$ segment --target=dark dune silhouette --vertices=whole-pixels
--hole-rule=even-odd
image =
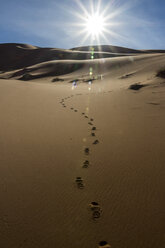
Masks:
[[[11,43],[6,43],[4,44],[0,44],[0,52],[1,56],[0,59],[0,71],[8,71],[27,67],[44,62],[58,60],[85,60],[91,58],[91,46],[73,48],[69,50],[69,49],[46,48],[43,48],[25,44]],[[141,54],[150,53],[146,50],[142,51],[143,50],[138,50],[120,47],[114,46],[103,45],[101,46],[93,46],[95,53],[95,59],[100,58],[106,58],[122,56],[128,56],[131,54]],[[157,53],[158,51],[152,49],[152,53]]]

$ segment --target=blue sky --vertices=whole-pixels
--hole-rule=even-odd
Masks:
[[[25,43],[43,47],[69,48],[78,46],[91,44],[91,36],[83,42],[85,33],[79,33],[84,29],[78,24],[84,21],[77,15],[86,16],[80,4],[81,3],[90,14],[91,10],[91,3],[95,8],[99,0],[27,0],[0,0],[0,43]],[[112,32],[106,34],[106,39],[100,37],[100,43],[140,49],[165,49],[165,0],[100,0],[101,5],[100,12],[102,14],[106,7],[107,9],[105,13],[106,16],[111,15],[109,22],[113,24],[113,25],[107,28]],[[92,45],[97,44],[96,40],[92,40]]]

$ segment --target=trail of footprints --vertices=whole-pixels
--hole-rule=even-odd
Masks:
[[[101,210],[100,205],[96,202],[91,202],[91,204],[89,204],[89,206],[91,210],[92,214],[92,218],[95,219],[99,218],[101,214]],[[91,129],[91,135],[92,137],[96,137],[96,127],[94,125],[94,120],[95,119],[91,118],[83,112],[80,114],[85,117],[84,118],[88,119],[88,125],[92,126]],[[83,177],[76,177],[75,181],[79,189],[83,189],[85,186],[84,187],[84,182],[82,178]],[[66,100],[72,97],[74,97],[74,95],[72,95],[62,99],[60,102],[61,105],[66,108],[67,107],[65,103]],[[88,159],[87,159],[83,162],[82,167],[83,168],[88,168],[90,165],[90,163]],[[90,153],[90,151],[89,147],[86,147],[84,150],[85,157],[86,155],[87,157]],[[99,142],[98,138],[97,140],[96,138],[92,143],[93,145],[97,145]],[[75,112],[78,112],[78,110],[72,107],[70,107],[70,111],[71,110]],[[75,94],[78,95],[82,95],[80,94]]]
[[[88,125],[90,125],[91,126],[90,133],[91,131],[90,136],[95,139],[92,143],[92,145],[96,145],[100,142],[99,141],[97,138],[96,140],[96,133],[97,129],[95,125],[94,127],[94,119],[85,114],[85,112],[83,112],[82,111],[81,116],[88,120]],[[98,202],[94,202],[94,201],[89,204],[89,208],[91,212],[92,219],[95,220],[99,219],[101,215],[102,211],[102,210]],[[88,157],[91,152],[89,147],[85,147],[84,150],[84,155],[86,156],[86,160],[83,162],[82,167],[82,168],[86,169],[90,166],[90,162],[88,159]],[[76,176],[75,182],[77,186],[78,189],[84,189],[85,186],[84,181],[82,177],[78,176],[77,178]],[[81,94],[74,94],[76,95],[71,95],[62,99],[61,98],[60,104],[63,106],[61,107],[67,108],[67,106],[65,102],[68,99],[73,97],[83,95]],[[104,247],[109,248],[111,247],[106,241],[102,241],[99,243],[99,247]],[[78,110],[72,107],[70,107],[70,110],[76,112],[78,112]],[[102,92],[105,93],[107,92]]]

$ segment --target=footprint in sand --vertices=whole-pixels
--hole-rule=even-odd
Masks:
[[[78,110],[73,110],[76,112],[78,112]]]
[[[84,187],[83,179],[80,177],[76,177],[75,183],[76,182],[78,188],[83,189]]]
[[[88,123],[89,125],[93,125],[93,123],[89,122]]]
[[[101,211],[100,205],[96,202],[91,202],[89,205],[90,208],[92,212],[92,217],[94,220],[100,218],[102,210]]]
[[[94,119],[92,118],[90,118],[90,121],[94,121]]]
[[[96,127],[92,127],[92,130],[96,130]]]
[[[82,114],[83,115],[85,115],[84,111]]]
[[[100,241],[99,244],[99,248],[111,248],[111,246],[109,245],[107,241]]]
[[[89,161],[87,160],[85,160],[83,164],[83,168],[88,168],[89,166]]]
[[[92,143],[94,144],[98,144],[99,142],[100,141],[96,140]]]
[[[95,133],[91,133],[91,136],[95,136]]]
[[[160,105],[160,103],[153,102],[149,102],[148,104],[155,105]]]
[[[69,109],[73,110],[75,108],[72,107]]]
[[[88,116],[85,116],[85,118],[88,118]]]
[[[89,148],[85,148],[84,151],[87,156],[89,153]]]

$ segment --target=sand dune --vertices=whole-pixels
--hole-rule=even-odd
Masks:
[[[148,51],[143,50],[145,51],[140,50],[127,48],[123,47],[114,46],[106,45],[102,45],[100,46],[92,46],[94,49],[94,51],[102,51],[106,52],[119,53],[125,53],[127,54],[130,53],[128,54],[133,53],[144,53]],[[83,51],[90,51],[91,49],[91,47],[89,46],[82,46],[84,47],[80,47],[72,48],[72,50]]]
[[[35,53],[34,52],[38,49],[32,49],[30,48],[26,49],[27,45],[23,47],[23,55],[19,50],[20,56],[16,53],[14,57],[17,61],[16,65],[12,60],[14,56],[12,52],[10,56],[11,60],[10,63],[7,58],[3,60],[3,55],[1,61],[4,65],[0,65],[1,72],[0,77],[2,79],[8,79],[12,78],[27,81],[35,79],[55,76],[59,76],[69,74],[75,71],[75,73],[78,69],[80,74],[80,70],[85,70],[88,75],[90,66],[95,70],[95,74],[104,72],[115,69],[117,67],[119,68],[129,66],[133,63],[143,60],[149,60],[152,58],[159,56],[164,56],[160,53],[143,54],[139,53],[133,55],[128,53],[130,49],[126,50],[127,54],[115,53],[114,52],[113,57],[104,59],[104,55],[102,52],[98,52],[100,58],[96,58],[92,60],[90,59],[80,59],[81,55],[86,56],[86,52],[80,52],[80,54],[76,51],[76,57],[79,59],[71,59],[75,56],[72,56],[74,53],[69,56],[72,58],[62,58],[63,52],[65,50],[50,49],[49,48],[47,52],[39,48],[39,53],[41,53],[43,57],[39,57],[39,61]],[[49,62],[48,59],[49,51],[51,55],[51,52],[53,50],[54,57],[56,53],[57,58],[52,60],[49,56]],[[29,49],[31,54],[28,55],[28,59],[24,54],[24,49],[29,54]],[[5,63],[9,64],[8,68],[3,71]],[[26,66],[24,65],[31,62],[31,66]],[[120,47],[119,52],[124,51]],[[58,59],[58,55],[62,55],[60,59]],[[16,70],[16,67],[21,67],[21,68]],[[8,56],[4,53],[5,58]],[[105,50],[108,48],[103,46]],[[46,61],[42,62],[43,58]],[[16,50],[18,47],[16,45]],[[20,51],[22,48],[19,48]],[[46,53],[46,56],[43,54]],[[14,49],[12,51],[15,49],[14,45]],[[107,54],[107,52],[104,53]]]
[[[85,60],[91,58],[91,47],[74,48],[69,50],[64,49],[46,48],[42,48],[25,44],[10,43],[8,44],[0,44],[0,55],[1,53],[0,62],[0,71],[8,71],[13,70],[20,69],[40,63],[48,61],[57,60]],[[125,48],[112,46],[102,46],[100,47],[94,46],[95,52],[95,58],[104,58],[122,56],[128,56],[131,54],[144,54],[149,52],[146,51],[137,50]],[[157,53],[158,52],[153,50],[149,53]]]
[[[42,247],[75,248],[79,247],[84,248],[98,247],[99,242],[105,240],[113,247],[121,248],[125,247],[130,248],[164,248],[165,239],[164,232],[165,226],[164,221],[165,157],[164,153],[165,141],[165,82],[163,77],[159,77],[158,71],[165,66],[165,54],[157,52],[140,52],[133,56],[130,50],[125,51],[129,56],[96,59],[92,60],[84,59],[63,58],[62,50],[36,47],[18,44],[6,44],[7,48],[0,60],[0,114],[1,118],[0,127],[0,196],[1,200],[0,209],[0,247],[7,248],[19,247],[30,248]],[[91,207],[90,202],[95,202],[100,205],[96,212]],[[55,60],[51,57],[53,53],[58,55]],[[84,48],[78,48],[83,55]],[[41,52],[43,56],[35,56]],[[123,53],[124,49],[117,52]],[[62,54],[60,59],[57,57]]]
[[[0,70],[2,71],[6,71],[24,68],[25,67],[37,64],[42,62],[54,60],[65,60],[69,59],[78,60],[90,59],[91,56],[91,52],[83,51],[77,51],[62,49],[48,48],[44,48],[36,47],[24,44],[18,44],[12,43],[10,44],[0,44],[0,52],[1,56],[0,61]],[[106,52],[108,51],[104,51],[100,52],[96,52],[94,56],[100,58],[108,57],[121,56],[120,54],[116,53],[117,54],[110,52],[112,51]]]

